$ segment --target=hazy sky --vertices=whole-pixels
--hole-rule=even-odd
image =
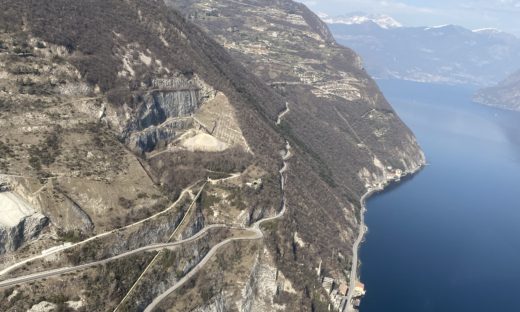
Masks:
[[[369,13],[388,14],[406,26],[431,26],[447,24],[457,24],[471,29],[492,27],[520,35],[520,0],[402,0],[298,0],[308,5],[314,12],[322,12],[333,16],[351,12],[361,11]]]

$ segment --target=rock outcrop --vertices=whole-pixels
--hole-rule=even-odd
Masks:
[[[219,294],[210,301],[207,305],[197,308],[191,312],[225,312],[230,310],[229,306],[225,298],[222,294]]]
[[[37,304],[33,305],[27,312],[51,312],[56,310],[57,306],[57,305],[51,302],[43,301],[42,301]]]
[[[2,192],[0,195],[0,255],[9,252],[15,251],[25,243],[38,237],[44,227],[48,225],[48,218],[34,209],[18,195],[10,192]]]
[[[130,121],[126,131],[126,137],[127,144],[133,148],[136,152],[152,152],[160,143],[164,146],[174,141],[181,132],[193,126],[193,116],[202,105],[215,97],[216,91],[196,76],[188,77],[180,73],[178,73],[170,78],[153,79],[151,89],[143,98],[143,102],[134,118]]]

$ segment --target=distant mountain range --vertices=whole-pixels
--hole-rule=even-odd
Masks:
[[[506,109],[516,110],[520,110],[520,71],[517,71],[506,79],[502,81],[493,87],[481,89],[475,96],[475,101],[484,104],[498,107]]]
[[[374,78],[389,79],[399,79],[423,82],[430,82],[450,84],[467,84],[479,86],[488,86],[493,85],[520,67],[520,38],[496,29],[489,29],[470,30],[456,25],[446,25],[430,27],[405,27],[391,17],[382,15],[359,15],[354,14],[337,17],[320,16],[328,24],[333,34],[340,43],[352,48],[362,56],[367,70]]]
[[[403,25],[390,16],[384,15],[376,15],[372,14],[368,15],[354,13],[332,17],[322,13],[318,15],[327,23],[330,24],[344,24],[348,25],[357,24],[362,24],[370,22],[376,24],[382,28],[386,29],[393,28],[402,27]]]

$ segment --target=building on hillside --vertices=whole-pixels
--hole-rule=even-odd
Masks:
[[[338,293],[343,296],[346,296],[348,292],[348,285],[345,283],[343,283],[339,285]]]

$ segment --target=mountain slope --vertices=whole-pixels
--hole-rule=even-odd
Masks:
[[[297,161],[292,162],[288,180],[289,217],[281,222],[273,238],[282,255],[278,260],[279,266],[286,275],[298,281],[294,285],[304,285],[306,281],[301,279],[301,268],[293,266],[291,258],[304,259],[309,267],[318,267],[320,261],[326,269],[325,275],[334,277],[338,285],[346,280],[344,270],[350,268],[351,249],[357,233],[360,209],[359,200],[365,192],[392,178],[397,173],[414,171],[424,160],[415,140],[386,101],[375,84],[361,67],[360,59],[353,51],[336,43],[325,24],[304,6],[292,1],[220,1],[171,1],[167,3],[184,13],[189,20],[199,25],[218,40],[235,58],[278,92],[288,102],[289,112],[285,114],[281,125],[296,152],[295,159],[308,160],[321,179],[328,182],[329,188],[319,189],[314,186],[316,177],[306,174],[310,170]],[[295,242],[289,238],[297,233],[302,245],[287,249]],[[337,256],[330,257],[330,250],[338,250]],[[312,271],[304,275],[314,275]]]
[[[18,1],[0,0],[4,9],[0,14],[0,189],[10,197],[19,196],[28,208],[21,209],[13,225],[0,218],[0,244],[8,246],[0,255],[0,284],[11,278],[24,278],[26,274],[73,267],[67,275],[51,275],[26,283],[16,283],[0,291],[0,311],[30,310],[47,306],[92,311],[141,311],[171,287],[180,287],[165,298],[159,310],[183,311],[221,309],[247,311],[324,310],[331,299],[317,282],[315,267],[322,263],[323,273],[345,283],[353,244],[359,226],[360,198],[366,192],[419,167],[425,160],[411,133],[402,123],[361,67],[355,53],[336,44],[326,26],[304,6],[288,1],[238,3],[222,1],[223,11],[205,10],[199,12],[208,26],[227,24],[224,32],[208,33],[183,18],[189,6],[184,6],[182,15],[155,0]],[[230,48],[224,35],[235,34],[244,22],[248,31],[236,40],[239,49]],[[283,43],[264,58],[265,45]],[[272,23],[279,36],[258,29]],[[256,7],[255,11],[240,10],[242,5]],[[270,222],[256,223],[271,216]],[[27,231],[17,230],[28,224]]]
[[[2,47],[1,98],[2,179],[10,193],[24,198],[35,212],[45,215],[49,219],[48,226],[19,232],[6,228],[6,232],[15,234],[1,237],[0,243],[11,247],[1,257],[2,279],[105,259],[152,244],[188,238],[212,223],[246,227],[257,220],[274,214],[280,207],[281,194],[278,172],[285,143],[275,126],[278,111],[283,110],[285,101],[233,60],[219,45],[176,13],[157,1],[49,1],[34,3],[30,1],[2,1],[1,32]],[[64,305],[64,301],[78,304],[88,311],[107,311],[116,308],[131,311],[142,310],[157,296],[191,270],[216,244],[233,235],[247,235],[216,228],[170,252],[144,251],[85,270],[74,272],[64,288],[59,276],[1,290],[0,311],[27,310],[34,306],[49,304]],[[258,256],[258,239],[233,246],[246,259]],[[207,178],[220,179],[238,172],[239,176],[222,183],[205,183]],[[261,189],[249,188],[246,183],[262,180]],[[233,259],[222,262],[233,275]],[[206,293],[211,297],[220,291],[216,288]],[[260,256],[262,265],[268,265],[270,260]],[[244,286],[237,282],[233,287],[239,291]],[[155,269],[164,273],[160,276],[154,276]],[[21,219],[19,228],[29,223]],[[139,292],[132,291],[134,282]]]
[[[479,90],[476,94],[474,98],[477,102],[487,105],[494,106],[505,109],[514,110],[520,110],[520,72],[515,72],[506,79],[497,84],[496,86]]]
[[[520,67],[520,61],[517,56],[520,51],[520,40],[514,36],[503,32],[488,30],[482,30],[472,31],[459,26],[449,25],[434,27],[415,27],[383,28],[370,21],[364,23],[348,25],[344,24],[329,24],[331,30],[340,43],[350,46],[362,56],[367,69],[373,76],[383,79],[401,79],[414,81],[453,84],[470,84],[480,86],[488,86],[498,82],[506,74],[512,73],[513,69]]]

